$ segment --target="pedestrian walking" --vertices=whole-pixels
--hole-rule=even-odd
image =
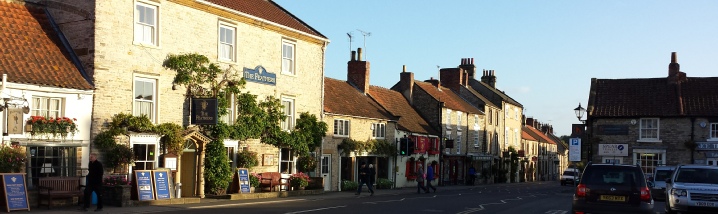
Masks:
[[[426,181],[426,188],[428,192],[428,189],[432,189],[434,193],[435,191],[436,193],[436,187],[433,186],[431,182],[434,180],[434,170],[433,165],[437,164],[435,160],[431,165],[427,166]]]
[[[376,172],[374,168],[373,164],[369,164],[369,175],[368,173],[369,180],[369,184],[367,184],[373,188],[374,185],[376,180],[375,175],[376,177]]]
[[[83,207],[79,209],[82,211],[87,211],[91,204],[92,191],[94,191],[97,197],[97,205],[96,212],[102,211],[103,207],[103,203],[102,196],[103,192],[102,187],[102,182],[104,170],[101,162],[97,160],[97,153],[91,153],[89,157],[90,160],[88,166],[88,173],[86,177],[86,186],[84,192]]]
[[[476,176],[476,172],[474,166],[472,165],[468,170],[468,185],[474,185]]]
[[[366,163],[365,162],[361,162],[361,167],[359,170],[359,183],[357,191],[354,195],[360,195],[363,185],[366,184],[368,188],[371,193],[370,196],[373,196],[374,192],[372,186],[368,184],[370,182],[369,178],[370,172],[369,173],[369,168],[366,167]]]
[[[428,189],[425,187],[424,186],[425,177],[423,176],[427,176],[424,173],[422,164],[418,164],[417,167],[417,179],[416,177],[417,185],[417,193],[420,194],[422,189],[425,193],[429,193]]]

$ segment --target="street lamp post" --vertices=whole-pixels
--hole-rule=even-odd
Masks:
[[[581,136],[582,139],[586,139],[583,142],[588,144],[587,158],[588,162],[592,161],[593,160],[592,155],[592,143],[590,137],[589,128],[590,124],[586,124],[588,117],[586,120],[582,120],[583,116],[586,112],[586,109],[582,107],[580,103],[579,103],[578,107],[574,109],[577,119],[581,122],[587,126],[585,128],[587,133],[584,135],[587,137]]]

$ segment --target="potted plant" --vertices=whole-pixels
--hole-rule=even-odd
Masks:
[[[308,186],[309,182],[309,177],[308,175],[301,172],[297,172],[299,173],[292,174],[289,179],[290,185],[292,187],[296,190],[304,190],[305,187]]]
[[[108,204],[116,206],[128,206],[130,202],[131,187],[129,182],[125,175],[115,176],[111,176],[113,175],[103,178],[104,195]]]
[[[249,176],[250,183],[251,189],[250,187],[250,192],[254,193],[257,188],[258,190],[260,186],[261,174],[256,173],[252,172]]]
[[[24,149],[16,145],[10,145],[2,144],[0,147],[0,173],[8,173],[19,172],[25,167],[26,155]]]

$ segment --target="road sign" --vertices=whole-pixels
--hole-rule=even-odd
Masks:
[[[570,141],[569,148],[569,161],[581,161],[581,138],[570,138],[569,141]]]

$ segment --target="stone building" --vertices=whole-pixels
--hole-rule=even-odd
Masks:
[[[43,6],[19,1],[0,1],[0,27],[0,51],[0,72],[2,76],[2,83],[0,105],[0,126],[3,132],[2,146],[19,146],[25,151],[26,161],[22,163],[20,171],[26,173],[27,186],[30,191],[35,191],[40,177],[69,177],[82,175],[82,169],[87,167],[89,160],[91,114],[94,86],[61,32],[56,30],[58,26],[52,16],[47,16]],[[36,194],[30,194],[30,200],[34,201]],[[3,160],[3,166],[8,165],[8,160]],[[12,171],[1,171],[6,174]]]
[[[324,120],[329,126],[328,132],[325,138],[322,150],[323,163],[327,157],[329,165],[326,172],[322,172],[325,181],[326,189],[334,191],[341,190],[342,181],[358,181],[358,171],[360,167],[360,163],[373,164],[377,178],[394,179],[394,173],[395,160],[392,155],[379,153],[376,149],[378,144],[395,147],[396,127],[397,118],[385,109],[369,95],[369,85],[370,63],[362,60],[360,48],[358,58],[353,51],[352,58],[348,63],[347,82],[330,78],[325,78],[325,87]]]
[[[136,116],[147,115],[154,124],[173,123],[191,127],[189,119],[189,101],[186,88],[172,84],[176,72],[164,68],[161,63],[170,54],[195,53],[206,56],[224,70],[244,77],[247,81],[246,90],[262,99],[271,96],[281,99],[287,120],[282,123],[283,128],[291,129],[300,112],[307,112],[318,116],[322,115],[324,53],[329,40],[323,35],[272,1],[254,0],[239,1],[221,0],[41,0],[58,22],[95,86],[91,133],[92,137],[102,131],[113,115],[120,113],[129,113]],[[176,182],[184,183],[182,195],[204,197],[203,165],[204,147],[209,139],[200,133],[187,131],[185,137],[188,141],[177,165]],[[228,139],[225,143],[230,160],[234,160],[236,151],[246,149],[257,152],[261,160],[260,166],[253,168],[253,172],[276,171],[288,174],[295,172],[295,158],[289,148],[279,148],[259,143],[256,139],[243,142]],[[146,133],[131,133],[126,141],[140,159],[127,171],[165,167],[160,160],[165,153],[160,147],[158,135]],[[232,113],[224,122],[232,123]]]
[[[539,143],[537,139],[532,136],[529,132],[531,132],[528,127],[524,126],[522,129],[522,135],[521,150],[525,151],[523,152],[523,158],[520,152],[519,154],[521,161],[521,166],[520,176],[528,182],[536,181],[537,177],[536,172],[538,160],[539,155],[538,150]]]
[[[539,122],[528,117],[524,130],[535,139],[538,141],[537,159],[536,168],[536,179],[542,181],[558,180],[559,167],[560,163],[558,152],[557,143],[553,141],[553,139],[543,132],[535,127],[541,127]]]
[[[697,163],[701,164],[716,165],[718,161],[718,93],[715,88],[718,83],[718,77],[690,77],[681,71],[677,59],[677,54],[672,52],[667,77],[624,79],[592,79],[587,110],[588,115],[586,121],[588,140],[582,143],[590,146],[589,156],[593,162],[610,163],[637,164],[641,166],[644,172],[650,176],[656,166]]]
[[[469,157],[469,153],[478,153],[480,149],[479,145],[485,130],[482,126],[484,122],[484,112],[468,103],[450,89],[442,86],[439,80],[433,78],[424,82],[414,80],[412,72],[407,72],[405,68],[400,75],[400,81],[391,88],[401,93],[434,130],[439,130],[440,144],[439,180],[442,185],[462,184],[466,181],[467,171],[473,163],[473,159]]]

